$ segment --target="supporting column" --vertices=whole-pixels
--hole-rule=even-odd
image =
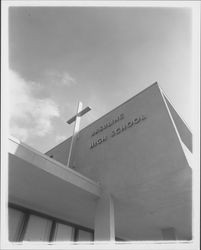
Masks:
[[[176,237],[175,228],[171,227],[167,228],[165,228],[161,229],[163,240],[176,240]]]
[[[114,211],[114,205],[113,200],[110,194],[104,193],[103,193],[101,197],[98,199],[96,208],[95,219],[95,241],[115,241],[115,230]]]

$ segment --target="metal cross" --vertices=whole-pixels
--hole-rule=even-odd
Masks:
[[[69,124],[73,123],[75,120],[73,135],[71,141],[71,143],[68,157],[67,166],[68,167],[70,167],[71,157],[72,159],[72,154],[76,139],[79,133],[79,131],[81,116],[82,116],[87,113],[87,112],[91,110],[91,108],[90,107],[86,107],[86,108],[82,110],[82,106],[83,106],[82,102],[79,101],[78,104],[78,106],[76,115],[69,119],[67,122]]]

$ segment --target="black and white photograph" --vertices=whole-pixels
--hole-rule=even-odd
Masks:
[[[195,249],[199,249],[199,186],[199,122],[199,63],[200,1],[53,1],[3,1],[2,6],[3,26],[2,53],[2,107],[1,224],[2,249]]]

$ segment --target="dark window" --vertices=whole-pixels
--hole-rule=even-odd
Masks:
[[[61,220],[57,218],[29,209],[13,204],[9,204],[9,240],[14,242],[17,241],[93,241],[94,235],[94,230],[66,221]]]

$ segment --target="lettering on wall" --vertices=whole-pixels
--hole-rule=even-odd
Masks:
[[[113,119],[110,121],[101,126],[92,133],[92,136],[96,135],[104,130],[109,127],[110,127],[121,120],[124,119],[124,115],[123,113],[121,114],[117,117],[114,119]]]
[[[91,142],[90,147],[90,149],[92,149],[98,145],[102,144],[110,138],[112,138],[118,135],[132,127],[134,127],[138,125],[140,123],[146,119],[147,118],[143,115],[136,117],[126,123],[123,124],[117,128],[113,129],[110,135],[104,135],[95,140]],[[92,133],[92,137],[97,134],[109,127],[110,127],[121,120],[125,119],[124,118],[124,114],[120,114],[116,119],[111,120],[111,121],[106,123],[102,126],[100,127]]]

